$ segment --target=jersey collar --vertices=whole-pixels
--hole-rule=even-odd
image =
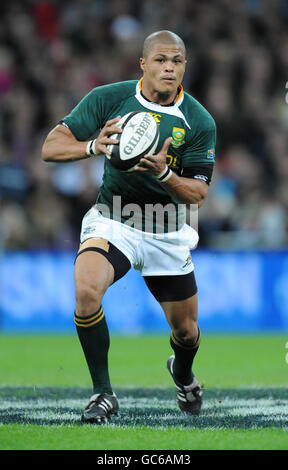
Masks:
[[[185,117],[183,113],[180,109],[180,106],[183,101],[184,97],[183,87],[181,85],[179,91],[174,103],[170,106],[163,106],[159,104],[151,102],[144,98],[141,93],[143,76],[136,84],[136,92],[135,97],[142,106],[147,109],[155,113],[167,114],[173,116],[178,117],[183,120],[189,129],[191,128]]]
[[[174,99],[174,103],[173,103],[170,105],[169,106],[180,106],[182,102],[184,97],[183,86],[179,84],[178,91],[176,98]],[[156,104],[162,108],[167,108],[168,106],[166,105],[161,105],[150,101],[142,95],[142,87],[143,77],[141,77],[141,78],[138,82],[136,88],[136,94],[140,94],[144,100],[154,104]]]

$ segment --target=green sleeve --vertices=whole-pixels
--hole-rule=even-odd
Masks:
[[[193,167],[196,164],[210,164],[215,162],[216,131],[216,127],[215,122],[212,118],[205,120],[205,121],[191,136],[190,140],[189,140],[182,156],[182,164],[183,168]]]
[[[91,90],[75,107],[67,116],[63,118],[60,122],[66,124],[77,139],[81,141],[89,140],[104,124],[103,102],[101,98],[101,91],[99,86],[99,88]]]
[[[111,119],[111,111],[115,110],[115,118],[118,112],[119,105],[126,102],[129,97],[134,96],[137,82],[136,80],[121,82],[98,86],[89,92],[75,107],[67,116],[63,118],[60,122],[67,125],[78,140],[83,141],[88,140],[94,136],[96,132],[104,126],[108,119]]]

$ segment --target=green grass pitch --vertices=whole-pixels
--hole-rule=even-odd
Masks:
[[[82,352],[76,335],[1,335],[0,337],[0,450],[7,450],[201,450],[288,449],[287,431],[288,425],[288,392],[287,336],[282,334],[258,335],[204,335],[195,362],[194,372],[204,388],[203,412],[197,417],[189,417],[181,414],[177,407],[175,391],[165,363],[171,352],[168,336],[162,335],[140,336],[111,336],[110,361],[111,380],[120,402],[121,414],[105,426],[84,425],[80,424],[80,416],[92,392],[90,379]]]

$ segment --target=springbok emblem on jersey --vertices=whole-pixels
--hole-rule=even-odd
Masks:
[[[182,128],[173,127],[172,134],[172,139],[171,143],[173,147],[178,147],[184,144],[185,140],[185,130]]]

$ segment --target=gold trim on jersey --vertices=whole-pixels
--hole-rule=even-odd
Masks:
[[[183,86],[180,84],[178,88],[176,98],[174,100],[173,104],[175,104],[180,100],[183,95]],[[141,77],[141,79],[139,81],[139,87],[140,91],[142,91],[142,87],[143,77]]]
[[[178,94],[175,99],[174,103],[169,106],[164,106],[146,99],[141,92],[142,88],[143,76],[137,83],[136,86],[136,92],[135,97],[142,106],[147,109],[151,112],[156,113],[161,116],[165,114],[176,117],[182,119],[185,123],[189,130],[191,130],[191,127],[187,121],[184,114],[180,109],[180,107],[183,102],[185,96],[184,91],[181,84],[178,89]]]
[[[160,124],[160,120],[162,116],[161,114],[152,112],[153,111],[149,111],[149,115],[150,113],[154,118],[156,121],[159,126]]]

